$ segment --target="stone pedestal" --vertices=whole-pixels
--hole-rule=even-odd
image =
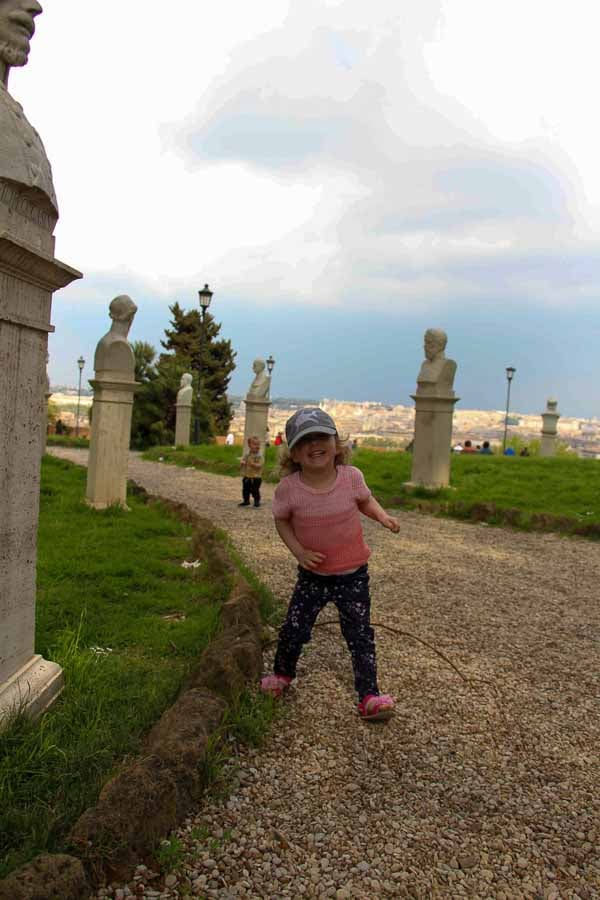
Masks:
[[[453,394],[432,396],[416,394],[411,396],[415,401],[415,431],[412,463],[411,480],[403,485],[408,488],[422,487],[433,490],[449,486],[451,443],[454,405],[460,399]]]
[[[191,415],[192,409],[191,404],[176,403],[176,418],[175,441],[176,446],[182,445],[186,446],[190,444]]]
[[[128,459],[131,431],[132,411],[134,396],[140,385],[134,381],[112,381],[96,379],[89,382],[94,391],[90,446],[87,476],[86,501],[88,505],[96,509],[104,509],[112,505],[118,505],[126,509],[126,490]]]
[[[50,323],[52,293],[81,277],[81,273],[55,260],[53,231],[57,215],[18,186],[0,180],[0,721],[17,706],[34,716],[43,712],[57,696],[62,686],[62,672],[59,666],[34,654],[37,537],[40,484],[40,460],[45,439],[46,415],[46,368],[48,333],[54,330]]]
[[[548,399],[546,411],[541,415],[542,421],[540,456],[545,457],[553,457],[556,453],[557,429],[557,423],[560,415],[557,409],[557,401],[553,399]]]
[[[265,436],[268,425],[269,409],[272,403],[268,400],[250,399],[247,397],[245,401],[245,418],[244,437],[243,444],[245,453],[248,445],[247,442],[249,437],[256,436],[260,442],[261,454],[265,452]]]

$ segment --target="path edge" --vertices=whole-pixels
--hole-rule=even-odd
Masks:
[[[71,831],[69,841],[74,853],[41,854],[0,881],[0,900],[83,900],[92,896],[97,887],[116,873],[123,879],[131,875],[142,856],[152,853],[159,841],[182,822],[192,805],[198,801],[206,789],[199,770],[221,733],[226,713],[244,689],[257,681],[262,671],[263,626],[257,594],[235,564],[224,542],[217,538],[214,525],[183,504],[148,492],[134,481],[128,480],[128,488],[147,502],[159,502],[193,528],[192,553],[207,560],[211,576],[232,578],[232,589],[221,609],[220,630],[202,653],[198,665],[171,706],[166,709],[147,735],[140,755],[130,761],[101,790],[97,803],[82,814]]]

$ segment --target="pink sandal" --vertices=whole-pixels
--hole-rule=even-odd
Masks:
[[[358,705],[358,712],[360,717],[366,720],[379,721],[388,719],[392,717],[394,712],[394,701],[392,697],[386,693],[382,695],[367,695]]]
[[[263,693],[268,694],[275,698],[279,698],[289,686],[293,680],[291,677],[274,674],[270,674],[262,678],[260,684],[260,688]]]

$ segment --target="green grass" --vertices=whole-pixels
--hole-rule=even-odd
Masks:
[[[60,435],[52,434],[47,436],[47,446],[62,446],[80,448],[85,448],[89,447],[89,439],[85,437],[77,437],[73,435]]]
[[[360,449],[353,454],[352,463],[361,469],[371,490],[385,506],[426,506],[429,502],[433,510],[457,516],[466,516],[475,504],[492,504],[500,510],[521,510],[521,518],[516,524],[527,528],[530,516],[538,514],[567,518],[576,525],[600,524],[600,461],[583,459],[572,456],[561,456],[553,458],[464,455],[451,455],[451,488],[437,492],[417,491],[410,496],[403,491],[402,484],[410,478],[412,456],[404,452]],[[209,445],[190,448],[155,448],[145,454],[145,458],[155,460],[162,456],[165,463],[196,466],[202,470],[219,474],[238,476],[238,464],[241,448]],[[267,468],[273,481],[277,480],[276,450],[272,447],[267,450]]]
[[[142,737],[173,699],[218,625],[220,607],[230,588],[223,580],[217,585],[207,580],[204,567],[187,570],[180,564],[190,553],[190,529],[157,504],[146,505],[136,496],[128,497],[131,513],[115,509],[94,513],[82,503],[86,472],[66,462],[47,457],[43,462],[39,545],[36,650],[64,667],[66,687],[61,699],[37,724],[20,717],[0,734],[0,878],[41,851],[63,850],[67,832],[84,809],[95,802],[99,790],[124,757],[139,750]]]
[[[224,446],[212,444],[203,444],[194,446],[180,447],[154,447],[147,450],[143,453],[143,458],[152,461],[162,461],[184,467],[194,467],[211,473],[236,477],[240,477],[240,461],[243,451],[242,446]],[[277,469],[277,452],[275,447],[267,447],[265,457],[265,464],[263,478],[268,481],[274,481],[278,480]]]

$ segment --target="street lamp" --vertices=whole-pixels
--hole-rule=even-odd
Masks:
[[[198,365],[198,403],[200,402],[201,386],[202,362],[203,344],[205,341],[205,317],[213,296],[213,292],[209,289],[209,285],[205,284],[203,289],[198,291],[199,301],[202,316],[201,323],[201,328]],[[197,415],[194,421],[194,441],[197,445],[200,440],[200,421]]]
[[[275,361],[271,354],[267,359],[266,361],[267,371],[268,369],[268,373],[270,376],[272,372],[275,365]]]
[[[79,370],[78,397],[77,407],[76,422],[76,437],[80,436],[79,435],[79,428],[80,406],[81,390],[82,372],[85,365],[85,359],[81,356],[77,359],[77,363]]]
[[[506,449],[508,419],[509,410],[510,396],[511,383],[516,371],[515,367],[510,366],[506,367],[507,389],[507,393],[506,408],[504,429],[503,446],[503,454]]]

